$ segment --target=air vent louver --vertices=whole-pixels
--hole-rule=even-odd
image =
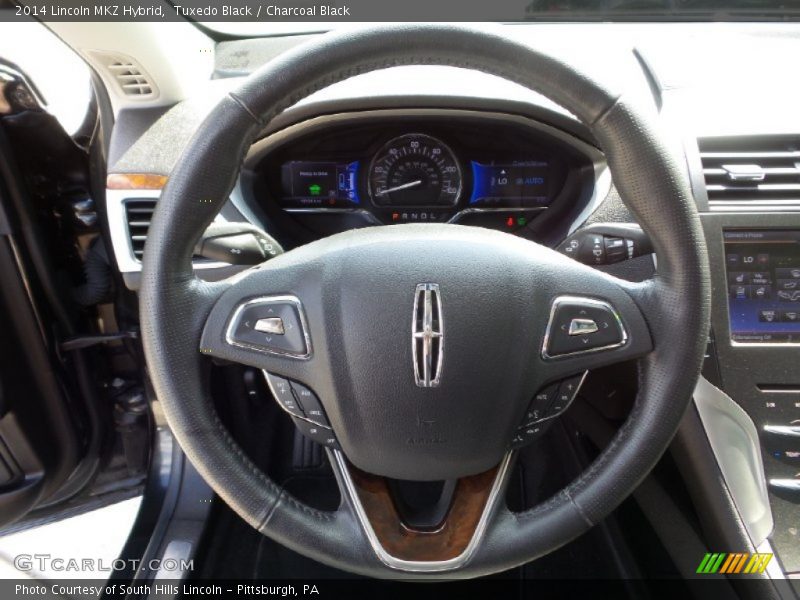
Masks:
[[[134,255],[138,260],[142,259],[147,234],[156,204],[156,199],[130,199],[125,202],[125,212],[129,237]]]
[[[156,95],[156,90],[152,80],[138,63],[126,55],[102,51],[89,51],[94,59],[98,61],[102,67],[117,84],[120,91],[123,95],[133,98],[149,99]]]
[[[700,153],[708,198],[712,210],[800,210],[800,138],[776,137],[748,137],[744,138],[715,138],[700,141]]]

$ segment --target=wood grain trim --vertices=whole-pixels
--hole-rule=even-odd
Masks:
[[[122,190],[160,190],[166,185],[168,177],[154,174],[108,174],[106,183],[107,189]]]
[[[472,539],[490,496],[498,471],[498,466],[480,474],[457,480],[451,505],[442,523],[432,530],[416,530],[406,525],[399,516],[386,479],[365,473],[350,465],[349,470],[354,489],[361,503],[365,515],[384,550],[394,558],[407,561],[444,561],[456,558],[464,552]]]

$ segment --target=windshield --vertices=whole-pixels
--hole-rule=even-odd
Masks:
[[[504,0],[489,3],[458,0],[441,0],[433,4],[428,0],[406,0],[402,3],[381,2],[377,0],[353,0],[333,6],[280,1],[261,6],[248,18],[232,18],[221,13],[201,15],[186,15],[210,30],[238,37],[249,37],[325,31],[338,28],[393,21],[488,21],[509,23],[530,22],[572,22],[591,21],[626,22],[671,21],[675,22],[712,21],[787,21],[800,19],[800,1],[748,0]]]

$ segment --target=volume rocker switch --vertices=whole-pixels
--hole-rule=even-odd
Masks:
[[[297,428],[304,436],[321,445],[336,449],[340,449],[339,443],[331,429],[315,424],[303,419],[293,418],[294,423]]]

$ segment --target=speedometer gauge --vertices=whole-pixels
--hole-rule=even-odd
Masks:
[[[378,205],[403,207],[420,206],[454,206],[460,197],[462,186],[462,176],[459,164],[455,156],[448,146],[433,137],[421,134],[408,134],[393,139],[383,146],[372,161],[369,172],[369,189],[372,200]]]

